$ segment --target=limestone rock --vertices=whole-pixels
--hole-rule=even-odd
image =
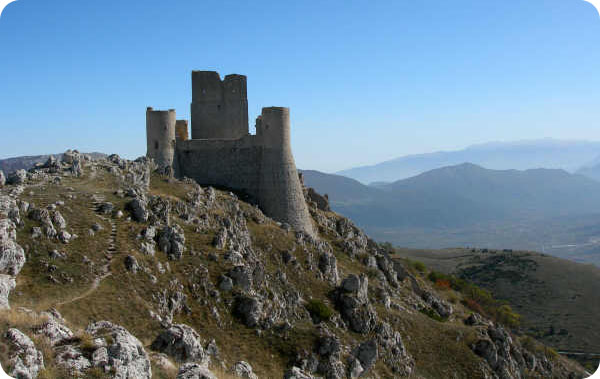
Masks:
[[[0,274],[17,275],[22,268],[25,262],[25,256],[23,248],[16,242],[16,226],[11,220],[5,219],[0,219]]]
[[[10,374],[16,378],[23,378],[32,379],[37,377],[39,371],[45,368],[42,354],[35,346],[31,339],[16,328],[10,328],[5,335],[5,339],[10,343],[10,348],[9,359],[13,368]]]
[[[246,326],[253,328],[258,326],[261,319],[263,315],[263,305],[261,301],[254,297],[248,296],[241,296],[236,299],[235,309],[235,313],[242,321]]]
[[[353,354],[360,363],[361,367],[366,371],[370,369],[374,365],[377,360],[378,354],[378,346],[376,340],[372,339],[362,343],[356,349]]]
[[[284,374],[284,379],[314,379],[315,377],[301,370],[300,368],[296,367],[292,367],[291,369],[287,370]]]
[[[137,260],[134,256],[128,255],[125,259],[124,263],[127,270],[136,274],[140,267]]]
[[[86,358],[80,348],[73,345],[66,345],[57,347],[54,351],[56,364],[68,370],[72,375],[76,376],[80,376],[83,371],[91,367],[91,363],[89,359]]]
[[[0,172],[0,187],[4,186],[6,183],[6,177],[3,171],[1,169]]]
[[[9,302],[9,296],[11,291],[15,288],[16,284],[14,278],[8,275],[0,274],[0,310],[6,309],[10,309]]]
[[[96,337],[111,336],[111,343],[107,346],[108,360],[108,365],[115,370],[114,377],[119,379],[148,378],[152,377],[150,361],[141,342],[124,328],[108,321],[101,321],[91,324],[87,327],[86,331]]]
[[[169,259],[173,260],[177,260],[181,259],[182,255],[185,250],[185,238],[183,230],[179,225],[175,225],[171,226],[166,226],[158,232],[158,244],[160,249],[168,255]]]
[[[17,225],[21,225],[20,209],[17,204],[17,203],[12,197],[4,195],[0,195],[0,219],[7,218],[12,221]]]
[[[413,370],[415,362],[413,358],[409,355],[399,332],[395,331],[388,323],[382,322],[375,327],[375,332],[378,348],[378,354],[385,364],[390,367],[395,374],[404,377],[410,376]]]
[[[239,265],[234,267],[228,272],[227,276],[231,278],[233,282],[233,284],[238,286],[247,291],[251,288],[252,284],[252,273],[248,267],[241,265]]]
[[[375,326],[377,319],[377,315],[369,302],[368,296],[368,280],[364,274],[359,277],[351,275],[344,279],[344,285],[336,290],[336,304],[344,321],[347,323],[350,329],[358,333],[365,334],[372,330]],[[345,288],[347,288],[353,291],[349,291]]]
[[[336,256],[329,252],[324,252],[319,258],[318,266],[323,275],[330,283],[335,284],[339,281],[339,277],[337,267],[337,261],[335,257]]]
[[[188,363],[181,366],[177,375],[176,379],[218,379],[207,367],[200,365],[196,363]]]
[[[54,211],[52,215],[51,221],[52,221],[55,226],[62,230],[66,228],[67,224],[64,218],[60,212],[58,211]]]
[[[135,198],[127,204],[127,209],[131,211],[132,217],[134,221],[141,222],[147,222],[149,217],[149,213],[147,207],[147,203],[143,199],[139,198]]]
[[[46,336],[50,342],[53,346],[64,340],[71,339],[75,334],[65,325],[61,315],[55,310],[51,310],[47,312],[42,312],[41,316],[46,316],[48,320],[36,329],[36,333]]]
[[[61,242],[66,244],[70,242],[73,237],[70,233],[64,230],[63,230],[58,233],[58,238]]]
[[[25,183],[25,182],[27,178],[27,173],[24,169],[20,169],[8,175],[6,181],[8,184],[17,185]]]
[[[258,379],[258,376],[254,373],[252,368],[250,364],[244,361],[237,361],[232,367],[230,371],[235,377],[252,379]]]
[[[176,361],[185,363],[190,362],[197,362],[206,365],[210,362],[210,358],[203,348],[200,337],[194,329],[184,324],[175,324],[162,332],[155,340],[150,347],[155,350],[173,357]]]

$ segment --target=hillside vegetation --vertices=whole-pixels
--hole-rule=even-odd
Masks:
[[[512,334],[509,327],[481,315],[464,305],[466,294],[449,288],[438,289],[427,277],[429,273],[402,261],[392,260],[386,247],[376,244],[344,217],[321,209],[308,199],[318,239],[295,231],[266,217],[257,207],[240,200],[235,194],[159,175],[149,160],[126,161],[115,155],[97,161],[73,151],[60,161],[50,160],[34,170],[8,175],[10,184],[0,189],[0,336],[0,360],[9,373],[21,377],[212,378],[216,377],[283,378],[409,377],[414,378],[580,378],[586,375],[580,366],[537,343]]]
[[[457,276],[491,291],[497,298],[505,300],[522,316],[521,330],[559,351],[589,353],[594,356],[588,359],[596,368],[600,352],[600,321],[597,316],[600,312],[600,269],[591,265],[582,265],[539,253],[519,251],[502,251],[471,249],[452,249],[433,251],[396,249],[397,257],[419,261],[436,271]]]

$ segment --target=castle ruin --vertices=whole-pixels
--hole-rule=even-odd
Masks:
[[[175,176],[191,178],[203,185],[229,189],[245,195],[259,206],[265,214],[274,219],[289,224],[295,229],[314,235],[314,230],[304,197],[302,187],[291,150],[289,109],[282,107],[268,107],[262,109],[262,114],[256,119],[256,135],[249,134],[246,77],[242,75],[228,75],[222,80],[216,71],[192,71],[191,139],[188,138],[188,120],[176,120],[175,110],[159,111],[147,107],[146,120],[147,142],[147,156],[151,158],[161,167],[171,167]]]

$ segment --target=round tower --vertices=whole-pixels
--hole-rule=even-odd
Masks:
[[[302,187],[291,150],[290,135],[290,117],[289,108],[281,107],[262,108],[262,114],[257,120],[257,136],[262,150],[260,168],[259,188],[257,197],[260,205],[266,214],[275,219],[290,224],[294,229],[303,231],[314,236],[315,234],[308,208],[306,204]]]
[[[175,135],[176,113],[174,108],[166,111],[158,110],[148,107],[146,114],[147,146],[147,157],[152,158],[159,167],[163,168],[167,166],[173,166],[173,162],[175,150],[176,139]]]

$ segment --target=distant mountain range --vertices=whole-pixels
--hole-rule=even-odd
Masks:
[[[490,169],[514,169],[523,170],[537,168],[554,168],[574,172],[583,167],[588,166],[595,161],[600,163],[600,142],[588,141],[567,141],[548,139],[511,142],[494,142],[472,146],[456,151],[447,151],[405,156],[373,165],[353,168],[337,172],[337,174],[352,178],[366,184],[374,182],[390,182],[414,176],[433,169],[469,162]]]
[[[346,177],[304,170],[305,183],[320,192],[328,194],[334,210],[351,218],[376,238],[407,247],[432,248],[471,246],[538,250],[578,261],[600,263],[600,255],[594,251],[600,248],[600,206],[600,183],[584,176],[559,169],[499,170],[486,169],[477,165],[467,163],[432,170],[413,177],[375,186],[368,186]]]

